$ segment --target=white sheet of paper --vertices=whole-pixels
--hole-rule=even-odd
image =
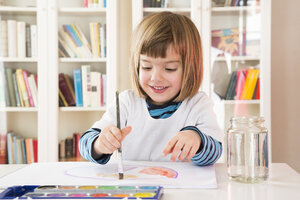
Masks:
[[[66,162],[44,163],[37,163],[31,164],[0,179],[0,186],[27,185],[159,185],[168,188],[216,188],[217,186],[214,166],[200,167],[188,162],[165,162],[131,161],[124,161],[124,175],[126,177],[122,180],[118,180],[118,167],[116,162],[111,162],[105,165],[96,164],[88,162]]]

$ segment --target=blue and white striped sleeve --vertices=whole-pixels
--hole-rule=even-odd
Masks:
[[[200,146],[199,149],[191,160],[192,160],[194,164],[201,166],[205,166],[214,164],[220,157],[222,154],[222,143],[218,141],[212,137],[205,134],[200,131],[197,127],[193,126],[189,126],[185,127],[181,130],[193,130],[197,132],[200,136],[202,141]]]
[[[99,159],[95,160],[92,156],[92,150],[93,142],[98,138],[101,131],[100,129],[95,128],[91,128],[82,135],[79,142],[79,150],[82,157],[91,162],[102,164],[105,164],[110,160],[111,154],[103,154]]]

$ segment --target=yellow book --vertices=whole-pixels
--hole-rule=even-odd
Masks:
[[[249,69],[247,75],[245,82],[245,84],[242,92],[241,97],[240,99],[244,100],[248,100],[252,99],[252,96],[255,88],[255,84],[256,84],[259,73],[259,70],[257,69]]]
[[[94,31],[95,33],[94,27],[94,23],[90,22],[92,23],[89,23],[90,31],[90,40],[92,48],[92,51],[93,57],[98,57],[97,54],[97,49],[95,41],[96,41],[94,35],[95,37]]]
[[[23,75],[23,71],[22,69],[18,69],[17,68],[16,73],[17,84],[20,90],[19,91],[21,90],[20,98],[22,99],[21,103],[21,105],[23,100],[24,105],[23,103],[22,107],[30,107],[29,100],[27,92],[25,83]]]
[[[245,99],[246,98],[247,100],[251,100],[252,99],[255,88],[259,75],[259,69],[253,69],[253,73],[249,83],[249,85],[246,95]]]
[[[63,95],[60,89],[59,90],[59,95],[62,100],[65,107],[68,107],[68,104]]]
[[[95,39],[97,50],[97,56],[100,57],[101,57],[100,54],[100,38],[99,29],[100,23],[96,23],[94,24],[95,28],[94,26],[95,32],[95,37],[96,41]]]

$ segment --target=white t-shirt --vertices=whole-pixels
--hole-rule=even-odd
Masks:
[[[122,155],[125,160],[137,160],[160,161],[169,161],[171,156],[162,157],[163,150],[172,137],[183,128],[189,126],[195,126],[203,133],[212,137],[221,142],[223,141],[223,133],[217,124],[216,117],[213,111],[213,105],[211,101],[204,92],[198,92],[195,96],[190,99],[185,99],[180,106],[169,118],[161,119],[155,119],[151,117],[147,108],[146,100],[135,95],[134,90],[127,90],[119,94],[120,106],[120,114],[121,128],[127,126],[131,126],[132,130],[124,139],[122,143]],[[99,121],[95,122],[92,128],[97,128],[102,129],[111,124],[116,124],[116,107],[114,102]]]

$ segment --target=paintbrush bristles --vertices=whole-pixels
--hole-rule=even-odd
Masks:
[[[123,173],[119,173],[119,180],[123,180],[124,176],[124,174]]]

